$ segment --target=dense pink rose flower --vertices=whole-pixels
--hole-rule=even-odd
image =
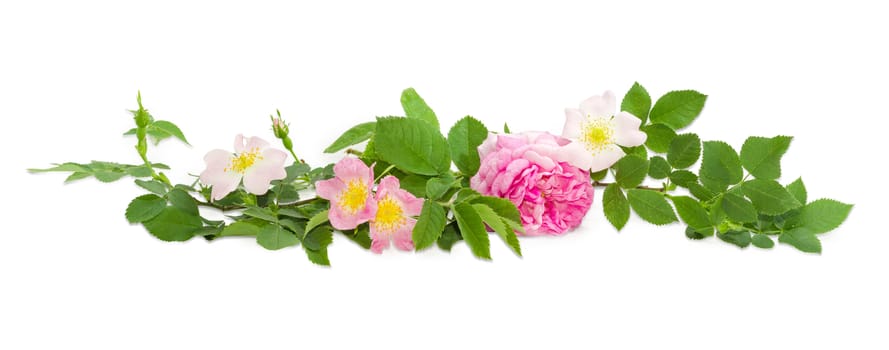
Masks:
[[[594,191],[587,171],[572,165],[580,157],[586,157],[586,152],[567,139],[547,133],[529,132],[518,134],[491,134],[479,148],[481,163],[479,171],[471,180],[471,187],[482,194],[508,199],[518,207],[526,235],[539,235],[544,234],[559,235],[579,225],[592,204]]]

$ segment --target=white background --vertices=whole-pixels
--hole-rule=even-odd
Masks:
[[[301,5],[158,2],[22,2],[0,4],[0,117],[4,122],[2,144],[3,221],[0,231],[0,348],[178,349],[183,348],[609,348],[887,348],[887,233],[885,227],[886,180],[878,167],[884,160],[887,67],[885,10],[855,1],[798,5],[742,3],[634,4],[621,1],[531,4],[448,1],[438,4],[327,1]],[[856,205],[845,226],[822,237],[823,255],[804,254],[782,244],[769,251],[737,248],[716,239],[689,241],[679,225],[656,228],[634,217],[620,234],[605,221],[598,198],[581,228],[562,237],[523,239],[523,260],[493,239],[493,262],[476,261],[461,242],[450,255],[434,249],[420,253],[387,252],[375,256],[338,235],[330,249],[333,269],[311,265],[299,248],[269,253],[248,239],[164,243],[125,221],[123,212],[129,200],[142,192],[129,181],[101,185],[92,179],[63,186],[64,175],[28,175],[24,169],[56,162],[102,160],[138,163],[131,139],[120,136],[129,127],[137,89],[154,116],[179,123],[194,147],[171,141],[149,151],[152,159],[173,165],[176,182],[202,170],[202,156],[212,148],[229,148],[235,133],[271,137],[267,118],[277,107],[290,122],[297,153],[317,166],[338,159],[320,151],[348,127],[380,115],[400,114],[400,90],[414,86],[436,111],[445,127],[469,113],[497,130],[507,120],[513,130],[561,131],[563,109],[610,88],[620,97],[637,79],[656,97],[673,89],[696,89],[711,96],[701,117],[688,129],[706,140],[721,139],[739,147],[747,135],[795,135],[783,164],[784,183],[803,175],[811,199],[829,196]]]

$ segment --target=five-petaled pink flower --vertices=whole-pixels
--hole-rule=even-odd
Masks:
[[[420,215],[424,200],[417,198],[410,193],[400,188],[399,180],[395,177],[390,175],[381,180],[376,193],[376,199],[377,211],[370,224],[370,232],[372,240],[371,250],[376,253],[380,253],[390,245],[390,238],[394,241],[396,248],[406,251],[414,250],[414,244],[412,240],[412,232],[417,220],[412,217]]]
[[[318,197],[329,200],[331,204],[328,214],[331,225],[338,230],[349,230],[354,229],[359,225],[372,219],[377,211],[377,205],[372,196],[374,177],[373,169],[357,158],[346,157],[339,161],[334,167],[334,178],[317,182],[315,186]]]
[[[284,164],[287,157],[286,153],[280,150],[269,148],[269,143],[258,137],[251,137],[245,140],[245,136],[238,134],[235,139],[234,144],[235,153],[219,149],[212,150],[205,155],[204,160],[207,167],[200,175],[200,180],[203,184],[212,186],[211,194],[212,200],[219,200],[236,190],[243,177],[244,188],[250,193],[261,195],[268,191],[271,181],[284,179],[286,175]]]

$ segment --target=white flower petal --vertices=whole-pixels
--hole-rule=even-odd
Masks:
[[[606,169],[610,167],[623,157],[626,153],[618,146],[613,144],[608,146],[593,157],[592,166],[591,164],[590,171],[593,172],[597,172]]]
[[[616,107],[616,102],[614,94],[610,91],[605,91],[602,96],[593,96],[580,103],[580,111],[584,116],[601,117],[610,117],[615,113]]]
[[[592,154],[588,151],[583,143],[578,141],[574,141],[562,147],[553,156],[554,159],[560,162],[565,162],[584,170],[590,169],[593,165],[594,159]]]
[[[252,151],[253,150],[262,150],[269,147],[270,146],[269,142],[266,141],[258,137],[254,136],[248,139],[246,145],[246,150]]]
[[[235,137],[234,144],[233,142],[235,153],[236,153],[240,154],[246,150],[245,142],[245,138],[243,134],[239,134]]]
[[[565,124],[563,130],[562,137],[572,139],[576,139],[580,137],[585,117],[580,110],[572,108],[566,108],[565,111],[566,119]]]
[[[615,143],[625,147],[633,147],[641,145],[647,140],[647,134],[639,130],[641,123],[640,119],[627,112],[620,112],[614,116],[615,130]]]

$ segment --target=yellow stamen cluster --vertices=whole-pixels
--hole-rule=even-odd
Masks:
[[[353,179],[347,184],[347,188],[339,196],[337,202],[342,209],[350,214],[355,214],[360,209],[364,207],[369,193],[367,185],[360,181]]]
[[[581,140],[586,147],[586,149],[595,155],[602,151],[608,146],[614,143],[614,123],[612,118],[595,117],[587,116],[587,120],[583,125],[581,135]]]
[[[374,223],[377,230],[388,233],[392,233],[403,226],[406,222],[404,215],[403,209],[397,201],[390,196],[386,196],[377,203],[378,207]]]
[[[260,154],[259,148],[254,148],[249,151],[243,152],[239,154],[231,160],[230,166],[223,170],[227,172],[232,171],[237,172],[242,174],[249,168],[258,160],[264,159]]]

